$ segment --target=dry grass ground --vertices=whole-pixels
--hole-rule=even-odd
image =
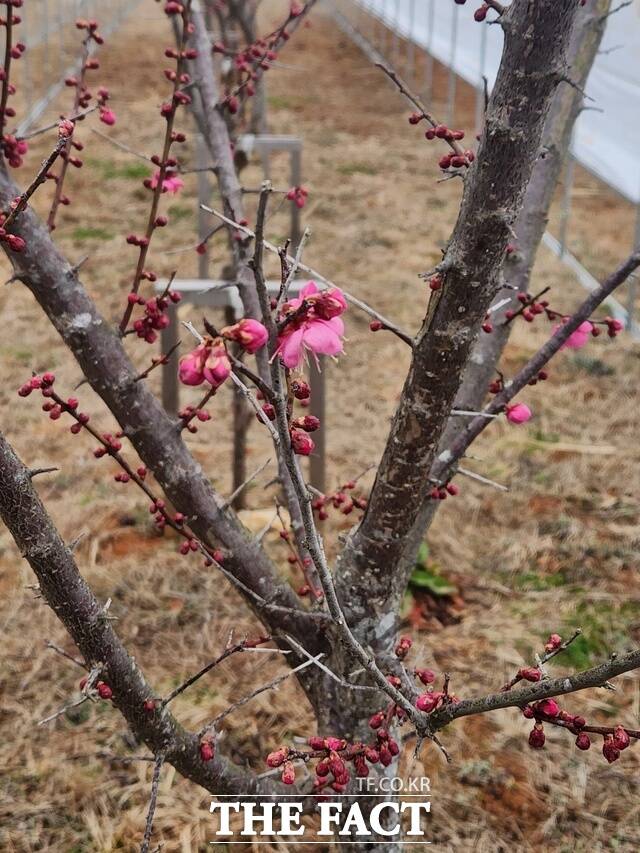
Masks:
[[[591,664],[639,640],[637,379],[639,350],[623,337],[614,343],[600,337],[578,355],[562,354],[553,365],[549,381],[522,394],[536,418],[519,430],[495,423],[478,442],[470,467],[511,487],[505,494],[464,479],[461,496],[444,504],[430,535],[429,570],[456,585],[459,594],[440,609],[459,622],[407,609],[416,628],[415,661],[451,672],[454,691],[465,697],[496,688],[539,648],[546,635],[581,625],[585,636],[551,669]],[[411,330],[415,330],[425,308],[425,287],[417,275],[437,259],[455,218],[460,189],[456,182],[437,183],[436,149],[408,124],[402,102],[356,49],[319,13],[285,52],[287,67],[270,73],[269,118],[272,129],[305,138],[305,181],[311,192],[304,219],[314,229],[306,260]],[[239,633],[258,629],[232,590],[195,559],[180,558],[170,537],[159,539],[150,530],[145,501],[131,488],[113,483],[109,462],[94,460],[88,440],[45,418],[34,398],[19,401],[14,391],[32,370],[55,369],[61,388],[70,389],[81,379],[78,368],[24,287],[15,283],[0,290],[5,332],[0,343],[2,428],[29,465],[59,465],[60,472],[37,480],[41,494],[67,541],[84,534],[75,554],[100,598],[112,597],[118,630],[160,693],[216,655],[232,626]],[[86,706],[44,727],[36,724],[72,698],[80,672],[43,646],[47,640],[72,648],[52,614],[34,595],[32,575],[5,531],[0,534],[0,618],[2,649],[0,846],[7,851],[135,851],[140,846],[151,772],[147,763],[115,760],[140,753],[109,704]],[[638,750],[632,748],[618,764],[607,766],[597,748],[579,754],[568,738],[551,731],[545,751],[529,753],[526,723],[515,711],[466,720],[442,735],[455,761],[447,768],[436,750],[424,748],[420,763],[433,781],[434,798],[430,837],[444,850],[638,850]],[[62,211],[57,238],[73,262],[88,254],[82,277],[107,317],[118,317],[135,255],[122,236],[140,229],[147,209],[143,164],[85,130],[85,168],[69,176],[74,205]],[[407,365],[407,351],[391,334],[370,334],[366,317],[349,311],[347,355],[329,369],[329,483],[354,475],[378,458]],[[166,24],[156,5],[146,1],[103,51],[100,81],[111,86],[119,122],[110,134],[143,152],[157,150]],[[310,715],[295,685],[288,683],[227,719],[223,738],[230,755],[261,770],[264,753],[292,735],[309,733]],[[207,850],[207,795],[166,768],[160,786],[155,835],[167,853]],[[276,659],[247,655],[233,659],[175,703],[182,722],[195,727],[282,668]],[[172,223],[153,244],[153,266],[163,276],[177,267],[184,278],[196,272],[196,254],[163,252],[195,242],[195,180],[190,176],[184,194],[167,200]],[[226,388],[211,407],[213,420],[187,441],[223,493],[229,490],[230,423]],[[636,678],[619,678],[617,693],[598,691],[572,699],[569,707],[596,719],[638,724],[639,696]],[[585,220],[585,244],[598,245],[606,238],[604,271],[624,255],[629,241],[610,223],[626,219],[618,205],[613,213]],[[583,295],[570,276],[542,249],[533,284],[552,287],[553,304],[568,311]],[[504,365],[510,374],[550,331],[541,323],[516,329]],[[79,390],[82,405],[105,430],[114,422],[86,386]],[[267,471],[249,494],[253,509],[271,506]],[[268,456],[266,439],[257,426],[252,434],[250,467]],[[472,127],[472,98],[460,93],[460,126]],[[282,212],[269,221],[269,238],[283,239],[287,220]],[[327,528],[331,546],[350,521],[332,516]],[[140,365],[147,364],[151,350],[129,339],[129,348]],[[33,169],[50,142],[41,138],[29,158]],[[260,172],[253,165],[242,178],[247,186],[257,186]],[[226,260],[221,243],[214,251],[214,270]],[[286,555],[274,537],[271,549],[286,567]],[[48,187],[36,202],[45,210]]]

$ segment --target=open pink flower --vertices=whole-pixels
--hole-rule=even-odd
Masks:
[[[221,338],[214,341],[208,340],[203,342],[194,350],[180,360],[179,371],[179,378],[184,384],[194,386],[202,384],[205,380],[211,384],[214,389],[220,387],[231,373],[231,365]]]
[[[339,315],[346,310],[347,304],[343,294],[337,287],[321,292],[312,280],[303,287],[299,298],[292,299],[284,305],[281,320],[291,317],[279,336],[279,345],[277,351],[286,367],[291,368],[298,367],[304,359],[306,351],[310,351],[315,355],[337,355],[343,351],[344,325]]]
[[[521,403],[517,403],[512,405],[507,405],[505,409],[507,419],[510,423],[518,425],[525,423],[531,419],[532,413],[530,409],[526,404]]]
[[[569,348],[570,349],[579,349],[585,346],[591,336],[594,328],[590,321],[585,321],[574,331],[562,345],[561,349]],[[554,335],[569,319],[565,318],[562,324],[556,325],[553,330]]]
[[[221,331],[222,336],[229,340],[233,340],[240,344],[246,352],[253,354],[263,347],[266,343],[268,339],[268,332],[264,325],[255,319],[249,318],[244,318],[237,323],[231,326],[224,327]]]
[[[174,173],[170,173],[164,177],[162,184],[163,192],[169,192],[176,195],[184,186],[184,182],[180,176]],[[157,187],[160,176],[160,172],[158,170],[152,177],[149,182],[150,189],[154,189]]]

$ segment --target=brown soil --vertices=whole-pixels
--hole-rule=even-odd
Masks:
[[[452,673],[452,689],[462,697],[496,689],[536,652],[549,633],[583,626],[584,642],[551,669],[588,665],[630,646],[639,637],[637,407],[632,393],[639,373],[638,348],[623,336],[614,343],[600,337],[578,355],[563,353],[553,366],[550,380],[522,394],[536,416],[526,427],[491,426],[478,443],[468,467],[511,487],[507,494],[461,479],[462,494],[443,505],[429,539],[429,565],[458,588],[445,605],[427,608],[428,630],[418,631],[411,661]],[[287,67],[269,73],[269,119],[272,130],[303,136],[305,184],[311,189],[304,220],[313,230],[305,260],[413,331],[424,313],[426,293],[418,274],[438,260],[456,216],[460,188],[454,180],[438,184],[437,148],[406,122],[407,111],[397,94],[320,11],[282,55]],[[35,398],[19,401],[14,391],[33,370],[55,369],[60,387],[71,391],[81,377],[77,366],[24,287],[14,283],[0,290],[6,330],[1,346],[3,429],[29,466],[58,465],[61,471],[36,480],[42,497],[67,540],[84,535],[75,552],[84,574],[102,599],[111,597],[119,631],[160,694],[217,654],[233,627],[238,635],[259,628],[224,580],[176,553],[176,541],[156,538],[149,528],[147,504],[132,488],[113,483],[110,463],[93,459],[91,443],[44,417]],[[33,592],[33,578],[6,531],[0,534],[0,618],[3,640],[0,839],[8,852],[139,850],[149,792],[150,768],[145,762],[121,763],[110,757],[138,754],[118,715],[104,702],[40,727],[36,724],[72,698],[80,672],[43,646],[48,639],[72,650],[64,631]],[[631,749],[615,766],[606,765],[597,747],[579,754],[564,733],[549,732],[547,749],[532,754],[526,744],[528,724],[513,710],[485,719],[468,719],[442,734],[454,762],[447,767],[435,747],[424,747],[419,763],[433,780],[432,839],[447,850],[637,850],[638,750]],[[135,255],[122,236],[141,229],[149,201],[134,167],[142,163],[89,131],[83,128],[85,167],[69,176],[73,206],[62,210],[57,238],[73,263],[88,254],[82,278],[107,317],[119,318]],[[407,348],[389,333],[370,334],[367,317],[349,310],[347,354],[327,370],[330,393],[328,481],[336,484],[376,462],[407,366]],[[162,51],[170,34],[156,4],[144,3],[102,52],[99,79],[112,89],[119,122],[108,134],[142,152],[154,152],[162,125],[157,108],[165,88]],[[229,754],[262,770],[264,753],[292,736],[310,733],[311,718],[300,693],[290,682],[228,718],[223,739]],[[161,783],[155,836],[167,852],[208,850],[208,796],[166,767]],[[230,661],[175,703],[183,724],[194,728],[282,668],[277,658],[247,654]],[[629,212],[586,178],[579,177],[581,238],[603,273],[624,256]],[[172,223],[154,242],[152,264],[160,275],[195,276],[196,252],[164,253],[195,242],[197,184],[191,175],[182,195],[166,200]],[[225,387],[210,408],[214,418],[187,441],[222,493],[230,491],[230,390]],[[601,722],[614,719],[637,725],[638,683],[630,676],[618,680],[618,693],[593,692],[572,699],[567,706]],[[553,304],[568,311],[584,293],[543,248],[533,286],[551,285]],[[550,332],[542,322],[516,330],[503,367],[511,374]],[[263,518],[273,499],[270,467],[249,492],[250,505]],[[79,390],[82,406],[106,430],[115,424],[98,399],[85,385]],[[249,465],[255,467],[270,454],[266,436],[257,426],[252,429]],[[472,131],[473,95],[460,86],[457,123]],[[334,513],[326,524],[330,552],[352,521]],[[267,237],[280,242],[288,229],[284,210],[270,218]],[[39,137],[23,175],[31,174],[52,140]],[[147,366],[152,349],[128,339],[136,363]],[[255,163],[242,174],[245,186],[257,187],[261,175]],[[214,274],[226,263],[223,242],[214,245]],[[268,545],[286,568],[286,553],[274,534]],[[287,186],[286,162],[275,165],[275,185]],[[44,213],[50,191],[47,186],[35,203]],[[444,72],[438,68],[435,91],[445,93]]]

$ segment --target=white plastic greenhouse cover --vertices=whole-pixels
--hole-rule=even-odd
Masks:
[[[621,8],[609,17],[602,45],[589,78],[586,90],[591,99],[586,106],[595,107],[584,111],[577,122],[572,151],[578,161],[633,203],[640,203],[640,0],[633,0],[631,5]],[[449,0],[355,0],[356,4],[385,21],[387,26],[427,50],[439,61],[449,67],[470,84],[480,87],[484,74],[492,86],[495,80],[501,55],[502,35],[500,26],[480,25],[473,20],[474,4],[460,6]]]

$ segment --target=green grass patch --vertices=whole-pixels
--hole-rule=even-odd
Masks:
[[[378,174],[378,170],[372,165],[360,162],[355,162],[351,163],[346,163],[337,167],[337,173],[344,175],[352,175],[359,174],[373,176]]]
[[[106,241],[113,239],[115,235],[106,229],[97,227],[77,226],[72,233],[73,239],[77,241],[93,240]]]
[[[296,105],[292,99],[281,96],[273,95],[267,97],[267,102],[270,107],[274,109],[294,109]]]
[[[584,668],[606,659],[614,651],[623,649],[630,644],[629,627],[638,621],[638,605],[632,602],[624,602],[617,606],[614,604],[585,602],[578,605],[569,618],[565,620],[564,636],[569,636],[579,626],[583,633],[562,653],[563,663],[578,669]]]
[[[439,566],[429,559],[429,548],[425,542],[420,547],[416,564],[409,581],[409,589],[417,589],[426,591],[435,597],[454,595],[458,592],[457,587],[447,578],[443,575]]]
[[[194,215],[194,211],[192,207],[176,204],[175,204],[168,207],[168,213],[170,218],[175,221],[178,221],[186,219]]]
[[[515,576],[513,583],[514,588],[523,591],[544,591],[561,587],[567,585],[567,578],[563,572],[548,574],[533,571],[529,571]]]
[[[137,160],[127,163],[120,164],[110,160],[97,160],[89,160],[89,164],[100,172],[102,179],[106,181],[117,179],[140,180],[151,176],[152,170],[150,166],[143,162]]]

